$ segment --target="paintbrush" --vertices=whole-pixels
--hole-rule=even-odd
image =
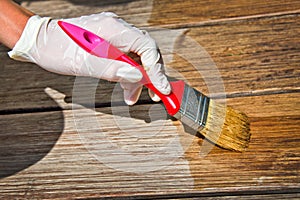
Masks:
[[[173,116],[179,120],[184,124],[195,130],[200,132],[204,137],[213,143],[223,148],[241,152],[245,150],[248,146],[250,138],[250,131],[248,117],[243,113],[223,104],[219,103],[184,83],[184,81],[176,81],[170,82],[173,91],[168,95],[161,94],[153,85],[143,67],[118,49],[97,35],[82,28],[60,20],[58,23],[62,30],[81,47],[91,54],[99,57],[117,60],[129,63],[131,65],[139,69],[143,75],[140,83],[150,89],[160,97],[169,115]]]

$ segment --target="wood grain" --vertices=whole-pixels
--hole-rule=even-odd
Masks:
[[[115,0],[107,2],[106,1],[80,0],[57,0],[51,1],[47,0],[45,1],[21,1],[23,6],[32,10],[38,14],[45,16],[51,16],[57,18],[62,18],[75,17],[106,11],[110,11],[115,12],[129,22],[134,24],[137,26],[161,26],[175,24],[188,24],[196,22],[247,16],[272,13],[286,12],[300,9],[300,3],[292,0],[268,0],[263,2],[258,0],[248,1],[230,0],[225,2],[221,0],[199,1],[195,0],[191,0],[183,2],[178,0],[173,1],[165,0],[140,0],[136,1],[130,0]]]
[[[227,94],[238,93],[246,93],[250,91],[276,89],[281,90],[285,88],[299,88],[300,84],[299,57],[300,44],[292,41],[299,41],[299,17],[293,17],[247,21],[232,23],[225,25],[218,25],[188,29],[186,35],[174,45],[176,50],[179,54],[170,65],[180,72],[182,76],[187,77],[187,81],[194,87],[207,93],[205,81],[212,85],[218,86],[215,81],[214,72],[205,65],[206,59],[201,58],[200,50],[194,44],[195,49],[189,47],[193,40],[203,47],[210,55],[222,77]],[[195,63],[194,66],[178,56],[185,57]],[[199,79],[198,71],[202,74],[202,83]],[[200,69],[195,71],[195,66]]]
[[[22,5],[43,16],[51,16],[55,18],[70,18],[105,11],[113,11],[132,24],[147,29],[159,44],[170,79],[184,79],[187,83],[208,95],[217,96],[223,103],[226,94],[226,103],[236,109],[243,111],[250,117],[252,138],[249,147],[245,153],[235,153],[216,147],[197,134],[166,114],[161,104],[151,102],[145,89],[137,106],[126,107],[122,101],[122,91],[115,84],[95,79],[57,75],[46,71],[33,64],[14,61],[7,57],[7,48],[0,46],[0,199],[64,199],[87,198],[148,199],[279,199],[299,199],[300,189],[300,54],[300,23],[299,16],[300,2],[291,0],[247,1],[243,0],[175,1],[117,0],[107,1],[55,0],[37,1],[19,1]]]
[[[187,83],[206,94],[225,93],[229,96],[255,95],[264,93],[298,92],[300,88],[299,51],[300,29],[299,16],[245,21],[222,25],[207,26],[189,29],[187,33],[182,29],[167,32],[164,37],[158,38],[160,31],[151,32],[161,45],[167,72],[171,77],[185,79]],[[49,107],[57,107],[57,105],[47,97],[43,90],[48,86],[65,93],[70,103],[75,81],[74,77],[57,75],[47,72],[33,64],[17,62],[9,59],[5,53],[0,53],[1,58],[0,93],[0,111],[24,109],[33,109]],[[91,79],[79,79],[82,83],[79,90],[85,91],[85,95],[89,96],[94,95],[95,91],[94,85],[98,86],[95,101],[99,104],[106,104],[112,101],[122,101],[122,92],[116,89],[118,95],[112,96],[115,85],[108,82]],[[141,100],[150,101],[146,91]],[[173,48],[174,52],[172,57],[168,51]],[[216,64],[206,64],[208,60]],[[165,39],[171,43],[164,43]],[[220,81],[220,77],[224,84]]]
[[[250,97],[242,97],[230,99],[231,103],[234,107],[246,110],[251,120],[251,127],[252,137],[249,149],[244,153],[235,153],[212,146],[204,140],[186,132],[179,122],[163,119],[163,111],[158,107],[151,105],[141,105],[132,107],[98,108],[96,113],[92,110],[80,107],[73,111],[69,110],[0,116],[2,150],[0,161],[2,168],[1,190],[0,197],[11,198],[28,198],[32,197],[57,199],[62,198],[114,197],[136,196],[157,198],[162,195],[177,197],[184,196],[193,197],[217,195],[262,194],[279,193],[294,193],[299,190],[300,150],[299,144],[300,116],[299,105],[299,93],[293,95],[287,94]],[[65,104],[59,100],[64,96],[52,95],[55,101],[60,105]],[[157,130],[159,122],[163,124],[161,129]],[[25,169],[17,169],[13,166],[23,166]],[[176,147],[169,146],[171,140]],[[246,105],[253,102],[257,102],[252,106]],[[164,156],[164,160],[159,159]]]

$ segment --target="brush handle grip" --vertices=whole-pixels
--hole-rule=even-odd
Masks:
[[[120,61],[125,62],[137,68],[141,72],[143,76],[139,83],[140,83],[153,91],[157,95],[158,95],[164,104],[168,113],[173,116],[179,111],[184,88],[184,81],[179,81],[171,82],[172,91],[169,95],[165,95],[160,92],[155,87],[152,83],[148,75],[142,66],[140,65],[128,56],[115,47],[105,40],[97,35],[84,29],[69,23],[61,21],[59,21],[58,24],[67,34],[71,38],[80,46],[88,52],[96,56],[103,58],[111,59]]]

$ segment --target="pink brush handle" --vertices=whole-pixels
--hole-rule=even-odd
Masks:
[[[140,81],[141,85],[142,84],[153,91],[157,95],[158,95],[164,104],[168,113],[173,116],[179,111],[184,88],[184,81],[179,81],[171,82],[172,91],[169,95],[165,95],[161,93],[155,88],[150,79],[144,68],[118,49],[100,37],[91,32],[79,27],[69,23],[61,21],[57,22],[61,28],[80,46],[88,52],[98,57],[105,58],[122,61],[127,63],[135,67],[141,71],[143,77]]]

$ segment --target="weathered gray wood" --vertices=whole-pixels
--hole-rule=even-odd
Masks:
[[[299,94],[288,94],[234,98],[229,101],[236,108],[245,110],[250,117],[252,137],[249,149],[243,153],[237,153],[224,150],[211,146],[203,140],[183,131],[183,127],[177,121],[165,120],[160,121],[163,115],[161,110],[151,105],[143,105],[131,107],[130,112],[132,119],[123,115],[127,107],[118,107],[113,111],[109,108],[99,108],[96,113],[89,109],[79,108],[73,111],[69,110],[59,111],[0,116],[1,136],[1,162],[0,198],[47,198],[56,199],[61,198],[116,197],[142,195],[151,195],[154,199],[156,195],[174,195],[209,196],[222,193],[229,195],[238,195],[244,192],[253,194],[285,193],[294,192],[300,188],[299,163],[300,159],[299,134],[300,127]],[[68,105],[60,100],[64,97],[50,90],[46,91],[62,106]],[[150,123],[146,123],[150,111],[151,117],[160,116]],[[168,141],[172,141],[179,146],[173,148],[169,146]],[[23,170],[15,168],[15,166],[23,166]],[[122,123],[131,119],[131,123]],[[96,118],[100,122],[94,124]],[[164,123],[161,127],[156,123]],[[110,153],[111,148],[116,152]],[[15,170],[15,174],[8,173]],[[158,157],[153,156],[156,152]]]

